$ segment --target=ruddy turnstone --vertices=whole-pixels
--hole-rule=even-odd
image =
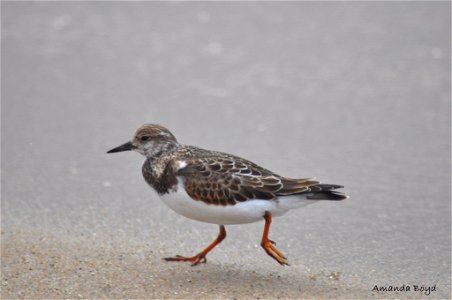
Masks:
[[[189,261],[193,266],[206,261],[206,255],[226,237],[225,225],[251,223],[265,219],[265,224],[261,244],[266,253],[282,265],[288,265],[287,259],[276,247],[274,242],[268,238],[272,217],[281,216],[291,209],[301,207],[319,200],[343,200],[349,196],[335,190],[343,186],[331,184],[323,184],[312,178],[294,179],[278,175],[248,160],[226,153],[206,150],[190,145],[181,145],[167,128],[156,124],[145,124],[137,130],[132,140],[107,152],[112,153],[133,150],[145,156],[146,160],[142,167],[142,173],[147,183],[157,192],[164,203],[176,212],[188,218],[200,221],[219,225],[219,234],[212,243],[196,255],[187,257],[179,256],[165,258],[166,261]]]

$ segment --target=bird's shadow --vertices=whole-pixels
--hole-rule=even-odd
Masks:
[[[183,289],[189,296],[198,296],[209,295],[214,296],[214,292],[229,298],[245,297],[264,298],[312,298],[337,296],[340,291],[344,289],[341,285],[339,272],[335,272],[328,274],[321,272],[316,273],[304,272],[298,268],[291,270],[290,267],[284,267],[274,266],[279,269],[268,269],[260,267],[246,266],[235,264],[221,264],[209,263],[192,267],[188,265],[182,265],[179,263],[168,263],[168,271],[159,274],[161,282],[167,282],[169,287],[173,286],[183,287]]]

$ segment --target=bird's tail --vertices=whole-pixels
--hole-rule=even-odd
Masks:
[[[310,191],[308,192],[307,199],[312,200],[333,200],[338,201],[346,199],[350,197],[345,194],[335,190],[344,187],[340,185],[330,184],[318,184],[316,185],[310,186]]]
[[[278,200],[280,207],[287,210],[292,209],[299,208],[324,200],[330,200],[341,201],[349,197],[345,194],[335,190],[341,188],[344,186],[329,184],[321,184],[315,181],[314,184],[307,186],[309,187],[300,193],[285,194],[279,195]]]

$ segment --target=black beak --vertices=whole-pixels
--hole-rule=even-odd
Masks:
[[[129,151],[136,148],[135,147],[130,141],[126,143],[110,150],[106,153],[112,153],[125,151]]]

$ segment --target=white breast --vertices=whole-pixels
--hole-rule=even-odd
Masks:
[[[268,200],[254,199],[243,202],[239,202],[234,205],[228,205],[224,206],[220,205],[208,204],[202,201],[192,199],[185,191],[183,184],[183,178],[178,177],[178,185],[176,190],[161,196],[162,201],[174,211],[188,218],[204,222],[223,225],[252,223],[262,220],[266,210],[276,217],[282,215],[292,208],[298,207],[315,201],[304,200],[300,203],[302,199],[298,196],[296,202],[292,196],[281,198],[283,199]]]

